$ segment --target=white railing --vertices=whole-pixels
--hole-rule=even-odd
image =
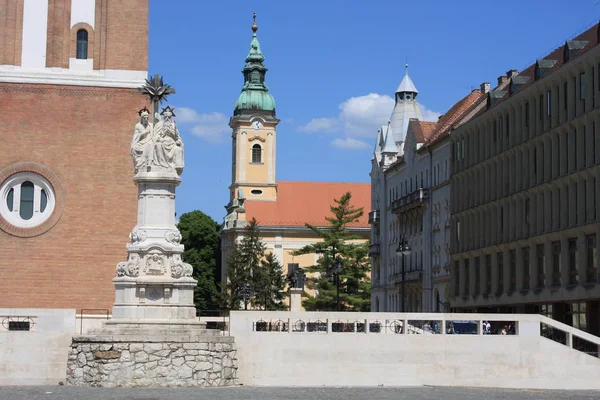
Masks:
[[[600,347],[600,338],[552,319],[536,314],[519,314],[427,313],[363,313],[341,312],[275,312],[252,311],[248,312],[231,312],[232,323],[245,323],[244,331],[260,334],[281,333],[310,335],[315,334],[374,334],[429,335],[469,334],[473,335],[540,336],[557,342],[569,347],[597,357]]]

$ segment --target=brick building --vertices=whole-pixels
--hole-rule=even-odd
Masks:
[[[109,1],[105,0],[0,0],[0,120],[5,140],[0,150],[0,249],[0,307],[110,309],[114,301],[114,289],[111,280],[115,275],[115,264],[123,259],[128,235],[136,220],[136,188],[132,181],[132,163],[128,153],[138,110],[145,105],[145,100],[136,90],[147,76],[148,44],[148,0]]]

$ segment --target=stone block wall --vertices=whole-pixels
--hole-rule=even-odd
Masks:
[[[233,338],[217,337],[208,342],[170,342],[118,341],[112,342],[90,341],[85,337],[75,337],[69,353],[67,368],[67,384],[72,386],[99,387],[157,387],[200,386],[207,387],[230,386],[237,384],[237,373],[238,365],[235,345]]]

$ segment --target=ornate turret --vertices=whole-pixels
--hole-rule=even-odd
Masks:
[[[402,152],[403,146],[408,129],[408,125],[411,118],[422,119],[419,105],[416,100],[418,93],[418,91],[408,74],[408,64],[405,65],[405,75],[397,89],[395,95],[395,104],[391,119],[391,126],[394,136],[395,142],[399,144]]]
[[[275,101],[272,95],[267,91],[269,90],[265,82],[265,75],[268,69],[264,66],[263,62],[265,58],[261,51],[259,42],[257,36],[256,13],[253,14],[254,21],[252,26],[253,36],[250,47],[249,53],[245,60],[246,64],[242,71],[244,76],[244,84],[242,88],[241,93],[236,102],[234,110],[234,116],[245,114],[263,114],[275,116]]]

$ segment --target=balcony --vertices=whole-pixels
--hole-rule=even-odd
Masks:
[[[402,213],[414,208],[422,206],[429,197],[429,189],[420,188],[415,191],[392,202],[392,211],[397,214]]]
[[[368,252],[369,256],[379,255],[380,251],[380,245],[378,244],[370,244],[369,247]]]
[[[416,269],[408,270],[404,271],[404,282],[408,283],[415,282],[421,282],[423,275],[422,266],[418,266]],[[402,274],[403,273],[399,272],[393,275],[394,283],[401,283],[403,280]]]
[[[379,210],[374,210],[368,213],[368,223],[371,224],[379,224],[380,220],[380,214]]]

